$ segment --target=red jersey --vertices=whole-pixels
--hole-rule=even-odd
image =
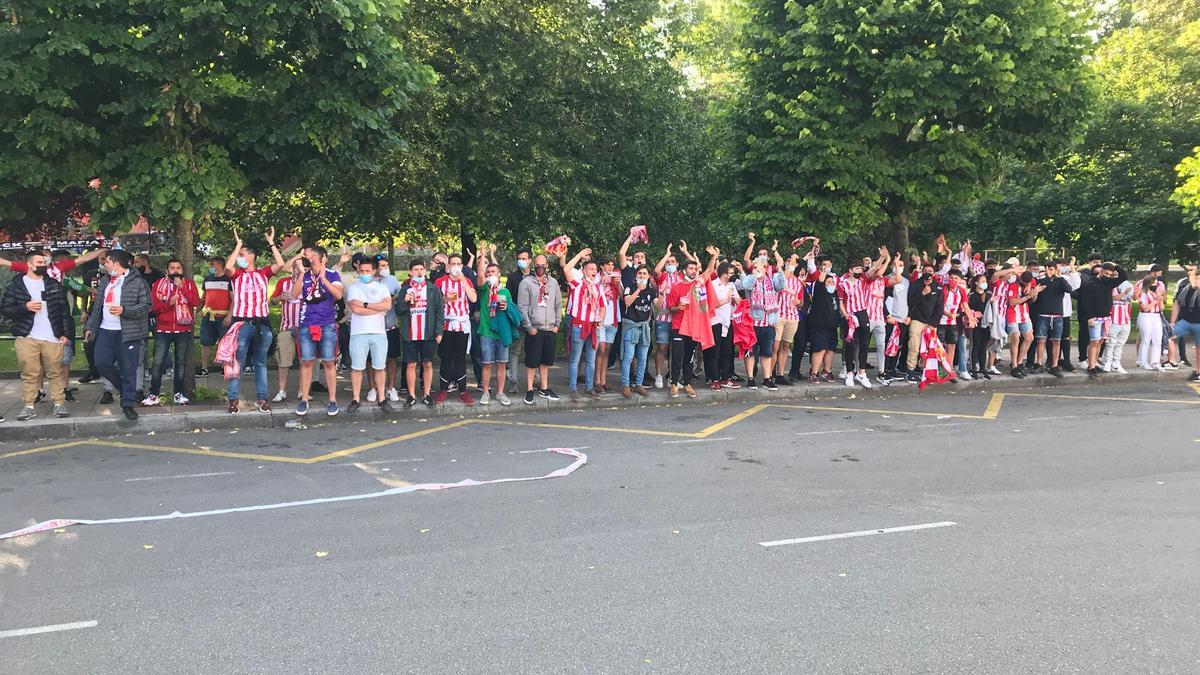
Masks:
[[[231,314],[236,319],[244,319],[265,318],[269,316],[268,295],[268,283],[273,275],[269,267],[250,270],[238,268],[232,271],[229,276],[232,282],[232,295]]]
[[[457,279],[448,274],[439,277],[435,283],[443,295],[445,310],[445,320],[444,329],[448,331],[467,333],[471,333],[469,301],[466,294],[467,289],[474,290],[474,286],[467,277],[460,275]],[[453,301],[448,300],[452,294],[457,296]]]

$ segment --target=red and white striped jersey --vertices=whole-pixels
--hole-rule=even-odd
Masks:
[[[1142,292],[1138,297],[1141,313],[1160,313],[1162,310],[1162,302],[1158,293],[1146,293]]]
[[[1005,295],[1007,306],[1007,314],[1006,318],[1008,324],[1019,323],[1026,323],[1030,322],[1029,302],[1025,302],[1017,305],[1012,304],[1012,300],[1022,296],[1021,285],[1018,281],[1012,283],[1006,283],[1002,285],[1002,291]]]
[[[962,288],[951,288],[947,286],[943,288],[944,309],[944,313],[939,321],[939,325],[955,325],[959,314],[967,303],[966,291]]]
[[[837,292],[838,296],[844,302],[846,313],[855,313],[866,310],[867,306],[868,292],[867,284],[868,280],[866,276],[856,278],[851,274],[846,274],[841,277]]]
[[[677,283],[682,280],[683,276],[680,272],[661,273],[657,281],[660,305],[665,308],[667,304],[667,297],[672,287]],[[656,321],[663,322],[670,322],[672,317],[670,313],[664,310],[656,317]]]
[[[866,283],[867,302],[866,309],[869,321],[873,323],[883,323],[885,320],[885,299],[888,282],[886,278],[881,277],[877,277]]]
[[[1113,304],[1110,317],[1114,325],[1131,325],[1131,310],[1129,301],[1122,298],[1123,293],[1115,288],[1112,293],[1113,300]]]
[[[569,313],[573,324],[592,323],[603,321],[605,308],[603,298],[603,292],[598,281],[589,282],[583,279],[582,272],[578,277],[571,280],[568,285],[569,289]]]
[[[237,319],[264,318],[269,317],[268,296],[268,283],[272,275],[270,267],[251,270],[235,269],[230,274],[232,285],[232,300],[231,315]]]
[[[470,304],[466,293],[468,289],[473,290],[474,286],[466,276],[459,276],[457,279],[447,274],[438,278],[435,283],[441,292],[444,300],[445,314],[445,330],[455,332],[470,333]],[[454,297],[453,302],[448,298]]]
[[[409,305],[410,336],[412,341],[417,341],[425,339],[428,302],[428,291],[427,282],[423,281],[419,284],[410,281],[411,290],[415,297],[414,302]]]
[[[803,302],[805,289],[804,282],[798,277],[785,277],[784,287],[779,293],[779,302],[780,308],[779,315],[780,321],[799,321],[799,308],[796,304],[797,299]]]
[[[289,330],[299,327],[301,315],[302,303],[299,299],[291,299],[290,292],[294,283],[293,278],[289,276],[282,279],[277,283],[271,297],[281,297],[281,319],[279,329],[281,331]]]

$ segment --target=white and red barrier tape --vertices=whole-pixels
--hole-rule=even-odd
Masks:
[[[540,476],[484,480],[466,479],[453,483],[428,483],[403,486],[375,492],[261,505],[248,506],[184,513],[176,511],[169,514],[161,515],[103,519],[57,519],[45,521],[17,530],[0,534],[0,540],[8,539],[74,525],[93,525],[116,524],[211,516],[243,512],[260,511],[337,502],[361,500],[420,491],[434,491],[458,488],[531,481],[565,477],[587,463],[587,455],[572,448],[548,448],[548,452],[569,456],[575,459],[570,465]]]

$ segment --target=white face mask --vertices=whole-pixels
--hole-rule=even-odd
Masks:
[[[1007,278],[1008,283],[1015,283],[1017,280],[1017,276],[1015,275],[1010,274]]]
[[[457,277],[462,273],[462,265],[452,265],[448,268],[451,275]]]
[[[500,280],[498,276],[493,275],[486,278],[486,280],[489,285],[495,286],[499,285]]]
[[[390,269],[384,268],[383,268],[379,270],[379,275],[382,277],[391,277],[392,275],[390,271]]]
[[[637,278],[636,281],[638,286],[640,287],[644,287],[648,284],[648,279],[646,278]]]

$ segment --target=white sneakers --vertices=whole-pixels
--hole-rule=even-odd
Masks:
[[[161,401],[159,396],[151,394],[147,396],[139,403],[143,406],[157,406],[161,404]]]
[[[272,398],[272,402],[276,403],[285,402],[287,399],[286,393],[282,390],[281,390]]]
[[[147,396],[141,401],[140,405],[148,407],[162,405],[165,401],[159,396],[151,394]],[[185,405],[190,403],[190,401],[183,393],[175,393],[172,400],[175,405]]]
[[[657,389],[664,389],[664,380],[662,375],[656,375],[654,383],[654,387]]]
[[[485,391],[480,398],[478,402],[482,405],[490,405],[491,401],[491,397],[489,392]]]
[[[399,394],[396,388],[392,387],[394,388],[387,389],[385,393],[387,398],[390,402],[399,402],[400,398]]]
[[[853,387],[855,379],[852,373],[847,372],[844,376],[844,380],[845,386],[849,387]]]
[[[511,405],[511,401],[504,392],[499,392],[496,397],[496,398],[502,406],[507,406]]]
[[[974,379],[969,372],[965,371],[961,371],[957,373],[957,377],[962,380],[966,381],[970,381]]]
[[[174,394],[173,399],[174,404],[179,405],[185,405],[190,403],[190,400],[183,394],[179,392]]]
[[[859,373],[854,379],[865,388],[870,389],[872,388],[872,384],[869,377],[864,373]]]
[[[376,391],[373,386],[368,390],[367,401],[372,403],[377,401],[377,396]]]
[[[1001,371],[999,370],[994,366],[988,368],[988,374],[997,375],[1002,375]]]

